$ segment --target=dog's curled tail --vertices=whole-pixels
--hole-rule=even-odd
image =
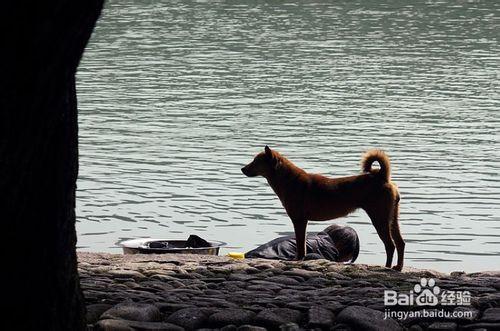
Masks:
[[[365,172],[375,173],[379,176],[385,180],[385,182],[390,182],[390,171],[391,171],[389,158],[386,153],[381,150],[373,149],[375,150],[370,150],[364,154],[361,163],[362,167],[362,171]],[[372,169],[372,163],[376,161],[380,164],[380,170],[376,170]]]

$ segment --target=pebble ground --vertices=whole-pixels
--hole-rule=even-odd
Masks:
[[[400,272],[378,266],[364,265],[344,265],[322,260],[297,262],[256,259],[235,260],[227,257],[171,254],[155,255],[129,255],[90,253],[79,253],[79,270],[87,307],[88,330],[223,330],[254,331],[273,330],[430,330],[500,330],[500,272],[484,272],[468,274],[461,272],[445,274],[434,271],[406,268]],[[392,289],[402,293],[409,293],[422,278],[434,279],[441,290],[469,291],[471,295],[471,304],[467,306],[448,306],[424,307],[415,305],[391,307],[384,306],[384,290]],[[386,308],[394,310],[411,312],[434,308],[457,314],[467,311],[467,316],[456,318],[411,316],[405,319],[385,318]]]

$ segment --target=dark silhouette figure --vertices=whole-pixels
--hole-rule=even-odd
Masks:
[[[77,106],[75,84],[76,69],[102,7],[103,0],[61,0],[57,1],[7,1],[0,6],[0,209],[2,281],[1,308],[5,330],[85,330],[85,309],[77,272],[75,220],[75,194],[78,164]]]
[[[306,251],[305,260],[320,259],[325,259],[337,262],[353,262],[358,258],[360,247],[359,238],[356,232],[353,228],[336,224],[333,224],[317,234],[306,235]],[[293,260],[296,256],[296,241],[295,236],[286,236],[277,238],[250,251],[244,254],[246,258],[261,258],[274,259]]]

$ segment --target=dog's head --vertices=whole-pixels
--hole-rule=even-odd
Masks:
[[[276,169],[279,162],[279,155],[275,152],[273,152],[266,144],[264,151],[256,155],[253,161],[246,165],[241,170],[245,175],[249,177],[262,176],[266,178],[272,174]]]

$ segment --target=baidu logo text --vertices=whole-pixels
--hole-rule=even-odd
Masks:
[[[404,306],[410,306],[414,305],[421,306],[435,306],[439,304],[444,305],[470,305],[471,296],[469,291],[459,291],[441,290],[436,284],[435,280],[432,278],[421,278],[420,283],[415,284],[414,288],[407,293],[399,293],[393,290],[384,290],[384,304],[387,306],[393,306],[397,305]]]

